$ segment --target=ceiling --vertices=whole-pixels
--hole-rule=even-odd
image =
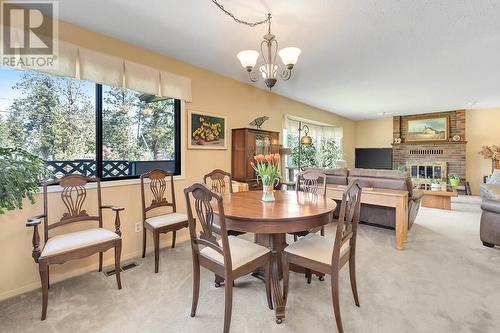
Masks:
[[[500,107],[500,1],[496,0],[289,0],[220,0],[221,4],[240,18],[251,21],[262,20],[268,11],[273,14],[273,32],[277,37],[281,47],[296,46],[303,50],[290,81],[278,81],[273,92],[352,119],[364,119],[384,116],[442,111],[463,108]],[[61,0],[59,15],[61,19],[75,24],[184,61],[244,82],[249,82],[235,55],[240,50],[257,48],[266,30],[266,25],[253,28],[238,24],[224,14],[209,0]],[[264,88],[261,80],[256,86]]]

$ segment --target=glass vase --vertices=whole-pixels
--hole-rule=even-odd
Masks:
[[[272,185],[263,185],[262,198],[260,199],[264,202],[274,202],[275,200],[274,194],[274,190]]]

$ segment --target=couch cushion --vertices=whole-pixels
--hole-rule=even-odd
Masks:
[[[397,179],[404,180],[410,176],[407,172],[396,170],[387,170],[371,169],[367,169],[355,168],[353,169],[349,169],[349,176],[354,177],[361,177],[378,178],[393,179]]]
[[[329,265],[331,264],[335,238],[330,235],[326,236],[321,236],[314,234],[310,234],[289,245],[284,250],[285,252],[299,256],[322,263]],[[349,249],[349,242],[347,242],[341,247],[340,256],[346,253]]]
[[[51,256],[62,253],[92,245],[103,243],[120,237],[115,232],[101,228],[96,228],[94,229],[89,229],[81,231],[63,234],[49,238],[42,251],[41,257]]]
[[[157,228],[182,222],[187,222],[188,218],[186,214],[178,213],[171,213],[169,214],[161,215],[154,217],[148,218],[145,222],[150,225],[154,228]]]
[[[316,170],[321,172],[325,174],[327,178],[326,180],[327,184],[346,185],[347,185],[348,168],[334,168],[336,169],[330,168],[305,168],[305,170]]]
[[[491,185],[500,185],[500,169],[495,169],[494,171],[487,181],[486,184]]]
[[[229,245],[231,256],[232,266],[233,270],[237,269],[243,265],[252,261],[270,252],[270,250],[265,247],[235,236],[228,236]],[[224,260],[222,255],[213,249],[209,247],[205,247],[199,252],[203,255],[212,259],[218,262],[222,265],[224,265]],[[222,240],[217,241],[221,247],[222,245]]]
[[[481,184],[480,188],[481,196],[483,199],[500,201],[500,185],[491,184]]]

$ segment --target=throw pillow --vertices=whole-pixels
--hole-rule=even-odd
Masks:
[[[487,182],[487,184],[492,185],[492,184],[499,185],[500,185],[500,169],[495,169],[493,173],[490,177]]]

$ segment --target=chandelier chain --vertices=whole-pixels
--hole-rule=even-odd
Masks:
[[[233,14],[224,8],[224,6],[220,4],[217,0],[212,0],[213,3],[221,10],[227,15],[231,17],[235,22],[253,27],[257,26],[262,24],[269,23],[269,31],[270,29],[271,14],[268,14],[267,18],[264,20],[254,22],[250,22],[239,19]]]

